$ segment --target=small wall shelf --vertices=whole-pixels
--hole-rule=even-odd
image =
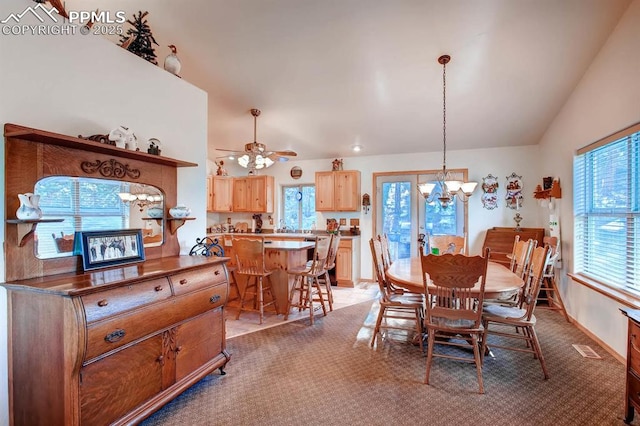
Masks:
[[[174,218],[170,217],[172,218],[166,218],[169,230],[170,231],[172,235],[182,226],[184,225],[185,221],[191,220],[195,220],[196,219],[192,217],[178,218]]]
[[[554,179],[550,189],[543,190],[541,185],[537,185],[536,189],[533,194],[535,199],[544,199],[557,198],[561,198],[562,194],[560,185],[558,180],[555,180]]]
[[[16,224],[18,228],[18,246],[23,247],[26,243],[33,235],[39,223],[48,223],[63,222],[65,219],[41,219],[27,220],[13,219],[9,219],[5,221],[9,224]]]

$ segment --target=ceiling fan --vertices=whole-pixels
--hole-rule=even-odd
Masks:
[[[239,164],[244,167],[250,169],[250,173],[256,169],[268,167],[276,161],[288,161],[289,157],[297,156],[296,152],[290,150],[278,151],[268,150],[265,144],[257,142],[257,118],[261,112],[258,108],[249,110],[254,118],[254,142],[245,144],[244,151],[240,151],[223,149],[216,149],[219,151],[224,151],[232,153],[223,157],[228,158],[237,158]]]

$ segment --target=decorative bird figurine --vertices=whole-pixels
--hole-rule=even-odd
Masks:
[[[164,69],[179,77],[178,73],[180,72],[181,66],[181,62],[177,56],[177,49],[175,45],[169,45],[168,47],[170,48],[172,53],[168,55],[165,59],[164,64]]]

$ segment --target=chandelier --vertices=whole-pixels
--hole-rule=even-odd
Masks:
[[[257,141],[257,118],[260,114],[260,110],[256,109],[251,109],[251,113],[254,118],[254,142],[252,143],[245,144],[245,154],[237,158],[239,165],[252,171],[269,167],[275,163],[266,153],[266,148],[265,144],[259,143]]]
[[[462,202],[467,202],[477,186],[478,182],[465,182],[455,179],[450,171],[446,167],[446,65],[452,58],[448,55],[443,55],[438,58],[438,62],[443,66],[443,161],[442,170],[435,175],[436,183],[430,182],[418,183],[418,189],[421,195],[429,202],[439,201],[443,208],[447,208],[455,200],[456,194]],[[438,185],[438,190],[434,192]]]

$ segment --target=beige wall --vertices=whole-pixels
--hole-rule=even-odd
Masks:
[[[567,278],[565,272],[572,272],[573,238],[572,163],[574,154],[577,149],[639,121],[640,115],[640,0],[634,0],[566,103],[549,128],[540,143],[542,160],[540,169],[543,174],[560,176],[562,182],[563,196],[560,215],[564,264],[562,286],[562,293],[569,312],[577,321],[618,353],[626,356],[626,339],[627,327],[625,319],[619,311],[621,305]]]
[[[161,139],[163,155],[201,164],[196,168],[183,168],[178,170],[178,201],[190,206],[197,220],[187,222],[178,232],[182,252],[189,249],[195,240],[204,233],[206,220],[205,184],[196,184],[205,182],[206,165],[202,159],[206,157],[207,111],[207,94],[201,90],[109,42],[101,37],[77,34],[76,36],[12,36],[0,35],[0,124],[9,122],[69,135],[104,133],[122,124],[134,129],[138,138],[145,141],[152,137]],[[7,334],[7,315],[6,292],[0,289],[0,399],[0,425],[8,424]],[[2,19],[11,12],[21,12],[25,7],[36,3],[21,0],[2,0]],[[4,259],[0,267],[0,277],[5,278]],[[0,240],[4,242],[4,226],[0,226]],[[0,188],[4,189],[4,173],[2,173]],[[0,151],[4,156],[4,138]],[[4,204],[1,209],[4,217]]]

